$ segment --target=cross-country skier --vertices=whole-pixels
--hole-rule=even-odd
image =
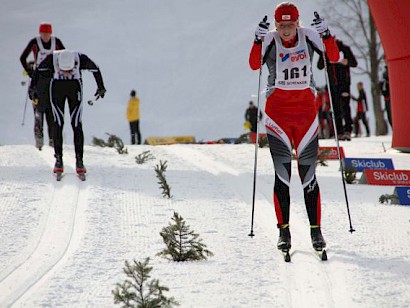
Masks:
[[[98,87],[95,96],[103,98],[106,92],[101,73],[97,65],[86,55],[76,51],[66,50],[56,51],[46,57],[46,58],[35,71],[31,86],[31,91],[35,91],[35,87],[40,75],[45,74],[51,74],[52,78],[50,86],[51,103],[54,120],[54,148],[56,161],[54,171],[54,173],[63,172],[63,141],[64,109],[66,98],[68,103],[74,137],[74,141],[76,157],[76,169],[77,173],[85,173],[86,171],[83,162],[83,154],[84,138],[82,126],[82,114],[83,104],[82,81],[81,70],[87,70],[92,71]]]
[[[66,49],[60,39],[52,35],[52,25],[48,23],[41,23],[39,27],[39,36],[30,40],[20,57],[20,62],[31,79],[32,79],[34,70],[49,54],[56,50]],[[48,129],[49,145],[53,146],[52,128],[53,126],[53,117],[51,109],[49,94],[49,88],[51,77],[45,74],[41,74],[37,83],[36,96],[33,96],[30,92],[30,98],[33,102],[35,119],[34,120],[34,131],[36,146],[40,151],[44,143],[43,127],[44,125],[44,117],[46,118]],[[31,53],[33,53],[34,59],[34,67],[30,65],[27,59]]]
[[[296,150],[299,174],[303,186],[305,203],[310,223],[311,236],[313,247],[318,250],[325,248],[326,244],[321,233],[321,202],[319,188],[315,173],[315,169],[318,150],[318,121],[314,94],[315,88],[312,76],[312,60],[314,52],[321,54],[323,50],[323,41],[328,56],[331,61],[339,61],[339,51],[333,37],[330,34],[326,21],[319,18],[315,18],[313,25],[316,31],[299,26],[299,13],[296,5],[290,2],[283,2],[277,6],[274,14],[276,30],[269,31],[269,23],[265,20],[259,23],[255,33],[255,40],[251,50],[249,59],[250,67],[254,70],[260,69],[261,63],[266,64],[269,70],[266,98],[265,123],[270,150],[275,170],[274,203],[279,231],[278,249],[287,250],[291,248],[291,235],[289,229],[290,187],[291,171],[292,147]]]

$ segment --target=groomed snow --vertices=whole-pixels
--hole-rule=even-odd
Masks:
[[[128,146],[129,155],[119,155],[114,149],[85,146],[85,162],[89,174],[86,182],[80,182],[74,173],[73,147],[66,144],[64,158],[66,173],[61,182],[56,182],[51,172],[54,160],[51,148],[46,147],[40,152],[30,145],[0,146],[0,244],[0,307],[114,307],[111,290],[126,277],[122,271],[125,260],[143,260],[150,256],[153,268],[152,276],[171,289],[166,295],[173,296],[185,307],[408,307],[410,303],[410,207],[378,204],[379,195],[393,193],[393,186],[346,185],[355,233],[350,233],[338,162],[328,161],[329,167],[318,167],[317,173],[322,196],[323,212],[323,233],[329,245],[327,262],[320,262],[311,250],[308,222],[304,207],[302,190],[294,161],[291,185],[291,225],[293,253],[291,263],[285,263],[275,247],[278,233],[272,203],[273,170],[268,148],[259,149],[254,238],[249,237],[251,215],[254,145],[204,145]],[[170,222],[173,212],[177,210],[215,255],[205,262],[174,263],[154,255],[165,247],[158,232]],[[341,144],[348,157],[392,158],[396,169],[410,169],[409,156],[389,148],[391,136],[354,139]],[[160,160],[169,162],[166,174],[173,198],[163,199],[153,168]],[[135,156],[148,149],[156,159],[141,165],[136,164]],[[320,144],[334,146],[334,141],[327,140]]]

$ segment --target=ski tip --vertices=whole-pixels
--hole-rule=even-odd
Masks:
[[[328,259],[326,250],[324,250],[322,251],[321,260],[323,261],[327,261]]]
[[[291,259],[289,251],[288,250],[285,254],[284,259],[285,262],[291,262]]]

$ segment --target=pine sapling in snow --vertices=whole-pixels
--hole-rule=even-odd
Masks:
[[[384,194],[379,197],[379,203],[384,204],[397,204],[401,203],[399,201],[398,195],[397,197],[395,194]]]
[[[125,268],[123,268],[124,272],[128,278],[122,283],[117,283],[115,288],[112,292],[115,304],[123,304],[122,307],[131,308],[157,308],[178,306],[179,304],[173,297],[167,298],[163,293],[170,290],[168,288],[159,284],[159,280],[153,279],[149,281],[152,268],[149,264],[149,258],[146,258],[144,262],[138,262],[134,260],[132,265],[127,261],[125,261]]]
[[[330,153],[330,150],[321,150],[323,151],[319,151],[319,153],[317,157],[316,164],[317,165],[324,166],[328,166],[326,158],[327,158],[329,153]]]
[[[128,154],[127,148],[125,148],[122,139],[114,135],[107,133],[106,133],[109,137],[106,143],[103,139],[101,139],[94,137],[93,138],[93,145],[103,147],[114,147],[120,155],[121,154]]]
[[[138,164],[142,164],[150,160],[152,160],[156,158],[149,152],[151,151],[145,151],[139,154],[135,157],[137,165]]]
[[[356,178],[356,169],[352,166],[348,168],[346,168],[344,169],[344,173],[346,181],[346,183],[351,184],[353,184],[355,182]]]
[[[107,141],[109,147],[114,147],[120,155],[121,154],[128,154],[128,152],[127,148],[125,148],[124,144],[121,138],[120,138],[115,135],[111,135],[113,134],[105,133],[110,136],[109,137]]]
[[[258,144],[260,148],[268,147],[268,141],[267,136],[260,136],[258,139],[258,143],[260,144]]]
[[[156,255],[158,255],[174,261],[206,260],[208,256],[213,256],[212,252],[206,249],[206,245],[202,243],[202,239],[199,238],[199,235],[192,231],[185,221],[178,213],[175,212],[172,218],[173,224],[170,223],[168,227],[164,227],[160,233],[161,237],[162,237],[167,248],[161,252]]]
[[[160,188],[162,189],[162,193],[163,197],[171,198],[172,196],[170,192],[170,187],[167,182],[165,175],[165,172],[167,168],[167,161],[162,162],[160,159],[160,164],[155,166],[155,168],[156,176],[159,180],[158,184],[160,184]]]
[[[107,145],[104,140],[96,137],[93,137],[92,144],[95,146],[104,147],[108,146]]]

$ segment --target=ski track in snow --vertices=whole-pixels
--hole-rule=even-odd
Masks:
[[[27,293],[29,293],[31,289],[35,289],[37,283],[60,262],[66,253],[71,241],[79,196],[79,188],[76,182],[78,179],[69,179],[69,175],[65,174],[65,183],[55,183],[52,192],[51,200],[42,224],[41,234],[39,238],[35,243],[35,247],[22,258],[13,264],[11,269],[7,274],[3,276],[0,282],[2,287],[0,292],[7,300],[2,304],[6,306],[16,304]],[[45,147],[40,155],[52,163],[49,165],[51,170],[53,163],[53,157],[50,150]],[[66,171],[71,170],[66,167]]]
[[[29,146],[13,146],[0,157],[0,169],[10,172],[0,174],[1,207],[0,306],[25,307],[113,307],[112,291],[116,283],[124,280],[124,260],[142,260],[150,256],[153,269],[152,276],[170,288],[169,296],[173,296],[185,307],[409,307],[410,263],[406,242],[410,234],[408,208],[384,206],[362,201],[362,194],[379,195],[386,192],[385,188],[356,185],[348,187],[355,233],[348,233],[345,204],[342,199],[334,196],[337,162],[329,162],[329,167],[318,167],[318,179],[322,195],[324,236],[328,243],[328,262],[320,261],[311,248],[308,221],[295,162],[292,162],[291,203],[292,263],[285,263],[275,247],[278,234],[272,201],[273,169],[268,149],[259,149],[258,172],[255,208],[254,238],[249,237],[251,214],[254,148],[250,145],[175,145],[171,146],[129,146],[129,155],[120,155],[108,148],[86,147],[85,162],[88,171],[87,182],[80,182],[74,173],[73,146],[65,146],[64,159],[66,173],[61,182],[56,182],[51,172],[54,161],[51,149],[45,148],[42,153]],[[174,210],[181,215],[215,255],[207,261],[176,263],[154,255],[165,248],[159,233],[171,220]],[[166,175],[173,198],[163,199],[153,169],[160,160],[168,162]],[[136,165],[134,156],[149,149],[156,159],[141,165]],[[407,159],[398,155],[397,168]],[[22,167],[15,164],[23,157],[26,165]],[[389,243],[394,245],[389,249],[383,249]]]
[[[279,253],[279,258],[275,252],[276,248],[275,246],[276,234],[273,233],[274,218],[270,201],[272,193],[272,184],[260,183],[257,185],[259,192],[263,189],[264,200],[256,200],[255,206],[265,205],[258,216],[259,220],[264,222],[261,226],[263,234],[269,241],[268,247],[270,251],[275,259],[267,262],[275,263],[279,262],[280,277],[284,277],[284,281],[287,286],[286,290],[290,290],[290,292],[285,291],[287,302],[286,306],[297,307],[301,307],[305,305],[319,307],[334,307],[331,285],[328,275],[323,265],[310,249],[310,238],[303,239],[309,244],[303,246],[301,241],[294,241],[292,246],[297,247],[304,246],[305,251],[299,250],[294,250],[293,255],[296,264],[285,264]],[[249,198],[252,194],[247,192],[246,181],[244,178],[238,178],[243,171],[243,167],[238,164],[233,169],[232,165],[236,162],[230,161],[224,163],[214,161],[218,157],[208,157],[198,151],[192,150],[192,147],[188,149],[181,146],[175,146],[166,148],[174,150],[174,155],[173,162],[178,156],[183,158],[186,163],[190,163],[210,173],[218,176],[218,181],[224,180],[217,185],[224,184],[241,196],[247,209],[252,202]],[[317,298],[317,302],[307,303],[306,299]],[[316,275],[310,275],[312,268],[316,268]],[[299,225],[304,222],[299,218],[295,225]],[[259,241],[259,236],[251,240]],[[302,271],[306,271],[306,275],[300,275]],[[261,211],[257,207],[256,212]]]

